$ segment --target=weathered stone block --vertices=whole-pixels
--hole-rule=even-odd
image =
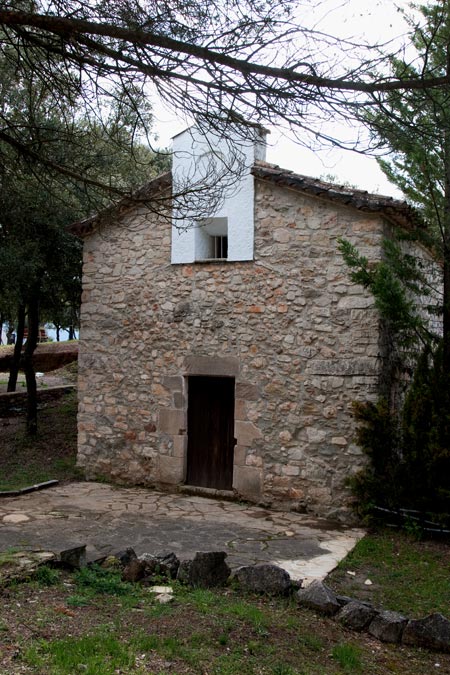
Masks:
[[[71,569],[80,569],[86,566],[87,563],[86,558],[86,545],[79,546],[64,550],[59,552],[58,559],[61,563],[61,564]]]
[[[186,375],[227,376],[237,376],[239,373],[239,360],[233,357],[215,356],[187,356],[184,362]]]
[[[186,429],[186,416],[184,410],[170,409],[163,409],[165,408],[159,410],[158,417],[158,428],[161,432],[175,435],[179,435],[181,431]]]
[[[434,613],[424,618],[416,620],[410,620],[405,627],[402,638],[402,644],[417,646],[439,651],[450,652],[450,621],[440,613]]]
[[[262,489],[262,471],[259,467],[239,466],[235,465],[233,475],[233,489],[235,489],[240,496],[256,498],[260,496]]]
[[[369,626],[367,631],[372,635],[383,642],[396,643],[400,643],[404,629],[408,621],[404,616],[397,612],[391,611],[381,611],[372,621]]]
[[[177,391],[181,392],[183,389],[183,376],[165,376],[163,379],[163,386],[167,389],[171,391]]]
[[[186,466],[185,455],[180,456],[182,457],[168,456],[161,457],[159,465],[159,481],[163,483],[176,485],[184,482],[186,473]]]
[[[236,383],[235,392],[236,398],[245,400],[250,401],[258,401],[261,397],[261,393],[260,388],[256,385],[250,383],[238,382]]]
[[[353,600],[344,606],[337,614],[336,619],[343,625],[352,630],[360,632],[366,628],[376,616],[377,612],[370,604]]]
[[[252,446],[254,440],[262,437],[261,431],[251,422],[247,421],[243,421],[237,420],[235,423],[235,436],[239,445],[244,446]]]
[[[225,585],[230,575],[231,571],[225,561],[227,554],[224,552],[197,552],[191,564],[189,572],[189,583],[195,587],[217,587]]]

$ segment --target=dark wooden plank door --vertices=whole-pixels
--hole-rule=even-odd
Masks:
[[[228,490],[232,488],[233,472],[234,440],[234,393],[235,385],[234,378],[193,376],[188,379],[188,443],[187,466],[187,483],[191,485]]]

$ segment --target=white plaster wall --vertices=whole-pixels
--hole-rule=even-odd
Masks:
[[[202,258],[202,252],[196,243],[203,240],[198,235],[198,223],[209,217],[228,219],[228,260],[233,261],[253,260],[254,238],[254,180],[250,170],[256,159],[265,159],[265,138],[255,131],[252,138],[244,138],[235,130],[228,128],[226,138],[217,132],[203,133],[196,125],[175,136],[173,143],[173,178],[174,194],[180,196],[174,200],[174,215],[172,227],[172,263],[190,263]]]

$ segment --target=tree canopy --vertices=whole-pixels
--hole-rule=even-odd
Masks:
[[[383,98],[391,92],[420,91],[443,87],[449,83],[449,74],[429,71],[394,73],[376,67],[387,58],[380,47],[326,35],[304,19],[312,4],[295,0],[175,0],[119,0],[88,2],[81,0],[6,0],[0,10],[1,50],[17,71],[33,63],[35,76],[51,86],[55,107],[72,97],[82,98],[87,109],[100,111],[99,100],[106,96],[119,96],[122,112],[133,109],[136,114],[149,87],[177,109],[217,126],[238,120],[250,125],[271,122],[284,122],[317,137],[322,137],[321,122],[355,113],[373,102],[374,93]],[[35,153],[35,148],[20,137],[15,128],[3,120],[0,138],[29,154]],[[40,150],[40,160],[45,161],[45,154]]]
[[[450,378],[450,84],[436,89],[398,93],[391,92],[383,101],[377,99],[377,107],[366,115],[376,142],[390,153],[387,158],[380,161],[381,167],[389,178],[423,214],[424,218],[429,223],[428,242],[442,267],[443,291],[442,305],[443,327],[443,368]],[[393,74],[397,77],[446,77],[450,75],[450,8],[447,2],[440,1],[419,7],[424,20],[421,28],[414,31],[412,39],[417,55],[413,65],[404,59],[391,58]]]

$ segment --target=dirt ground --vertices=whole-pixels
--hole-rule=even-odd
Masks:
[[[77,374],[76,363],[74,363],[54,371],[46,373],[36,372],[36,376],[38,389],[41,389],[72,384],[76,384]],[[7,372],[3,373],[0,373],[0,393],[7,393],[8,376],[9,376]],[[23,373],[19,373],[16,391],[23,391],[26,389],[25,376]]]

